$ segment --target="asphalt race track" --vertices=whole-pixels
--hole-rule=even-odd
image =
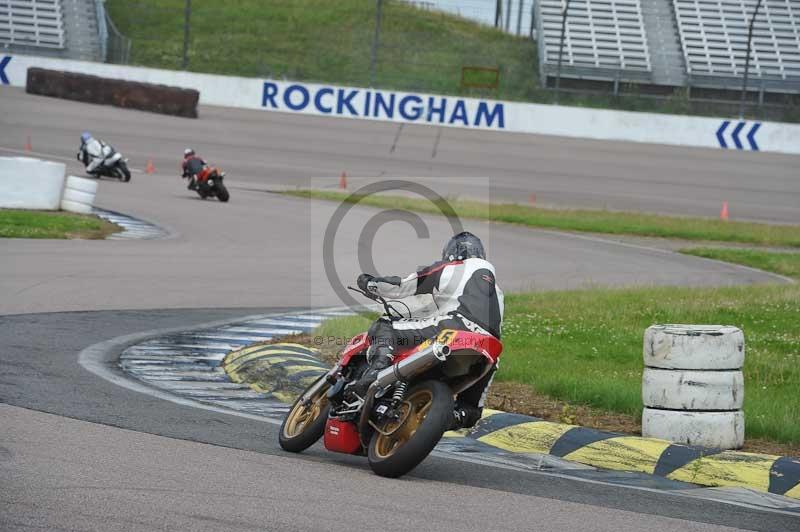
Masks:
[[[736,506],[433,457],[402,481],[376,478],[361,459],[331,455],[316,447],[302,456],[289,456],[278,449],[276,427],[263,421],[178,404],[115,385],[81,368],[78,353],[91,345],[125,335],[289,309],[341,305],[324,271],[320,237],[336,206],[302,201],[265,192],[274,185],[303,185],[308,178],[328,176],[334,181],[343,168],[356,177],[414,177],[445,193],[471,194],[491,178],[495,198],[517,197],[530,180],[553,203],[578,206],[598,201],[611,208],[632,208],[692,214],[718,209],[720,189],[730,190],[729,200],[742,217],[787,222],[800,221],[800,185],[790,180],[793,159],[783,156],[740,154],[444,130],[435,159],[429,150],[437,129],[404,127],[394,153],[388,152],[398,129],[387,125],[205,108],[195,121],[27,96],[12,88],[0,92],[0,156],[18,153],[30,133],[35,153],[69,163],[72,172],[80,171],[73,159],[80,131],[87,128],[119,147],[138,169],[151,157],[157,169],[156,175],[135,174],[132,183],[101,182],[98,205],[155,223],[170,232],[166,239],[147,241],[0,241],[0,530],[329,530],[333,529],[438,530],[724,530],[728,527],[758,530],[800,530],[798,517]],[[662,284],[711,285],[782,281],[774,276],[725,264],[595,238],[476,223],[464,224],[485,237],[506,290],[572,288],[590,285]],[[435,256],[450,227],[443,219],[423,217],[432,238],[419,240],[407,223],[394,221],[379,228],[373,253],[379,271],[404,272]],[[176,176],[180,153],[189,144],[228,172],[232,198],[228,205],[197,199]],[[334,258],[343,282],[353,279],[360,267],[354,257],[360,230],[378,211],[356,208],[339,230]],[[747,192],[747,181],[762,176],[754,188],[768,192]],[[586,179],[592,166],[600,174],[589,188]],[[117,351],[110,349],[106,361],[112,372]],[[708,173],[687,176],[687,165]],[[682,169],[666,169],[669,160]]]
[[[31,134],[34,151],[44,151],[74,161],[81,130],[86,129],[116,145],[142,169],[150,157],[157,168],[169,176],[175,173],[182,151],[188,144],[242,182],[296,185],[310,178],[328,178],[333,186],[343,170],[358,184],[358,177],[412,177],[425,183],[444,182],[452,194],[484,196],[488,184],[497,201],[527,201],[532,192],[542,204],[708,216],[717,216],[723,201],[730,202],[731,217],[800,224],[800,182],[797,178],[796,157],[787,155],[673,147],[621,142],[598,141],[408,125],[402,128],[388,123],[202,107],[197,121],[28,96],[19,88],[0,88],[0,148],[23,150],[27,134]]]

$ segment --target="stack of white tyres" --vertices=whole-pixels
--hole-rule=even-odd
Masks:
[[[656,325],[647,329],[644,340],[644,369],[642,389],[644,408],[642,419],[642,436],[664,439],[679,443],[724,449],[740,448],[744,442],[744,415],[742,409],[744,394],[744,383],[742,369],[744,361],[744,336],[739,328],[726,326],[669,325]]]
[[[94,202],[98,186],[97,181],[89,179],[72,176],[68,176],[66,181],[61,203],[61,210],[84,214],[88,214],[92,212]]]

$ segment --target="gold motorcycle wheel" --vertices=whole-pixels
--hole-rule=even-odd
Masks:
[[[279,436],[279,443],[283,449],[292,452],[300,452],[311,446],[323,436],[330,406],[327,396],[329,385],[324,385],[305,405],[301,400],[304,394],[301,394],[295,402],[281,425]],[[316,381],[310,387],[314,386],[320,381]]]
[[[401,416],[399,420],[386,424],[376,436],[375,455],[382,459],[389,457],[412,438],[432,406],[433,395],[430,390],[424,389],[416,392],[406,399],[401,406]]]
[[[449,386],[440,381],[430,380],[418,384],[411,388],[401,406],[398,419],[375,426],[368,448],[368,457],[371,469],[379,475],[394,478],[404,475],[425,459],[452,424],[454,404],[453,392]]]

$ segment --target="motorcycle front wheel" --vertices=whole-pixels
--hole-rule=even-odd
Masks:
[[[370,466],[375,473],[381,476],[393,478],[399,477],[409,472],[427,457],[449,428],[453,420],[454,402],[452,390],[444,383],[431,380],[418,384],[409,390],[400,408],[400,420],[386,422],[376,430],[371,439],[368,449],[368,457]]]
[[[222,202],[228,202],[230,196],[228,191],[226,187],[221,183],[216,183],[217,193],[217,198]]]
[[[305,392],[295,401],[280,427],[279,444],[284,450],[297,453],[303,451],[314,444],[323,436],[330,408],[327,393],[330,385],[325,383],[310,400],[304,403],[301,400]],[[316,386],[320,380],[316,380],[309,388]],[[324,375],[319,379],[325,379]]]

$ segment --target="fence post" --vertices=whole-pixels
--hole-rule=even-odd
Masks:
[[[376,0],[376,14],[375,31],[372,45],[369,78],[369,86],[374,86],[376,75],[377,56],[379,47],[380,37],[380,31],[382,19],[382,0]]]
[[[555,103],[559,102],[560,83],[562,59],[567,17],[570,0],[562,0],[562,21],[560,39],[558,59],[555,92]]]
[[[763,0],[758,0],[752,17],[750,21],[748,34],[746,58],[744,75],[740,103],[740,121],[744,118],[745,103],[748,80],[751,49],[754,24]]]
[[[188,68],[189,62],[189,46],[190,30],[191,8],[191,0],[185,0],[185,6],[184,37],[183,48],[182,69],[185,70]]]

